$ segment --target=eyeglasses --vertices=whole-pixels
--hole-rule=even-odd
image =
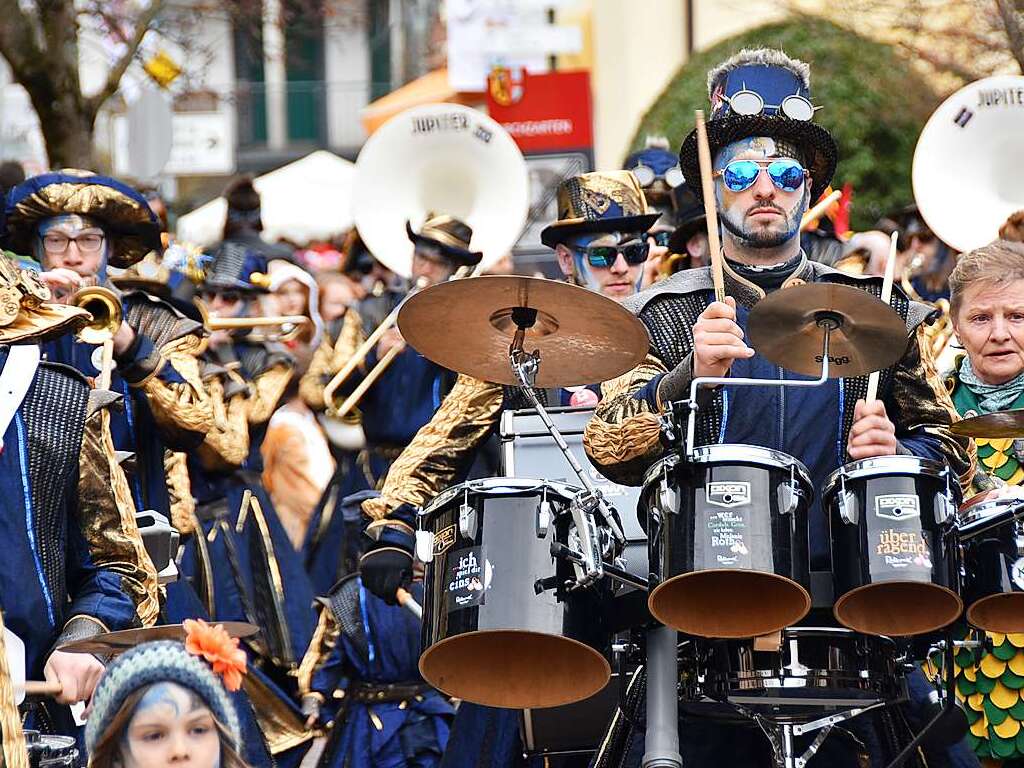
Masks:
[[[649,247],[648,242],[640,242],[619,246],[572,246],[576,252],[586,257],[590,266],[600,268],[609,268],[616,262],[618,254],[622,254],[627,264],[634,266],[644,263],[648,257]]]
[[[87,233],[72,237],[52,231],[41,238],[45,252],[53,254],[62,254],[66,252],[70,243],[75,242],[79,250],[84,253],[94,253],[100,250],[104,242],[104,234]]]
[[[809,100],[797,94],[791,95],[785,98],[780,105],[766,105],[762,96],[755,91],[744,89],[737,92],[731,97],[725,96],[721,97],[729,104],[731,112],[737,115],[748,116],[761,114],[766,108],[776,109],[781,112],[784,116],[795,120],[808,121],[812,119],[815,111],[821,108],[813,106]]]
[[[647,236],[654,240],[655,245],[663,247],[668,247],[673,232],[666,230],[660,230],[655,232],[648,232]]]
[[[646,188],[653,184],[660,175],[652,168],[644,164],[640,163],[631,169],[641,187]],[[660,176],[670,188],[675,188],[681,185],[685,180],[680,166],[676,165],[668,169]]]
[[[235,304],[240,302],[243,298],[240,292],[233,290],[220,291],[206,290],[202,294],[204,301],[210,303],[219,297],[223,304]]]
[[[785,158],[771,161],[735,160],[727,164],[724,168],[714,172],[713,176],[722,178],[726,187],[734,192],[742,192],[754,184],[762,169],[766,170],[770,179],[778,189],[788,192],[796,191],[809,175],[807,170],[796,160]]]

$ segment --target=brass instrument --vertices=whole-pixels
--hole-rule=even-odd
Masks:
[[[93,318],[91,323],[78,332],[77,338],[86,344],[101,345],[102,350],[101,355],[100,374],[96,382],[97,389],[108,389],[110,385],[113,365],[113,339],[123,321],[123,310],[119,297],[111,290],[96,285],[78,290],[71,298],[70,303],[89,312]]]
[[[941,313],[938,320],[924,329],[925,339],[932,359],[938,363],[947,352],[954,333],[949,301],[943,297],[932,303]],[[908,297],[915,301],[929,303],[917,292],[912,283],[912,279],[923,266],[924,258],[921,254],[915,254],[902,271],[900,278],[901,287]],[[947,366],[939,364],[940,370]]]
[[[295,339],[311,321],[307,316],[269,316],[224,318],[216,317],[207,317],[204,324],[209,331],[226,330],[232,330],[279,327],[280,331],[276,333],[267,332],[250,334],[246,337],[248,341],[271,342],[287,342]]]

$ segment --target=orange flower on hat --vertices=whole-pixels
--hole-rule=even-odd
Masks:
[[[186,633],[185,647],[188,652],[204,658],[212,667],[213,671],[221,677],[227,691],[237,691],[242,686],[242,675],[246,672],[247,656],[239,646],[239,639],[231,637],[222,625],[211,625],[201,619],[193,620],[184,620],[183,627]]]

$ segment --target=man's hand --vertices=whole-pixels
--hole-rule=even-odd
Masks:
[[[113,339],[113,350],[115,355],[120,355],[130,348],[135,340],[135,332],[127,322],[122,322],[115,333]]]
[[[50,656],[44,668],[44,679],[49,682],[59,682],[63,689],[62,693],[55,699],[62,704],[71,704],[90,699],[105,669],[103,664],[92,655],[54,651]]]
[[[888,418],[882,401],[876,400],[869,403],[862,399],[855,404],[854,419],[848,440],[847,451],[852,460],[856,460],[897,454],[898,444],[895,434],[895,426]]]
[[[55,303],[67,304],[70,296],[82,287],[82,279],[77,273],[65,268],[58,268],[53,270],[42,272],[38,274],[39,279],[50,289]]]
[[[382,359],[391,349],[397,347],[400,353],[406,346],[404,339],[398,329],[394,327],[386,331],[381,337],[377,346],[377,353],[378,359]]]
[[[713,302],[702,312],[693,328],[694,345],[693,354],[693,373],[695,377],[722,377],[728,373],[734,360],[751,358],[756,352],[745,344],[743,331],[736,322],[735,298],[726,297],[724,302]]]

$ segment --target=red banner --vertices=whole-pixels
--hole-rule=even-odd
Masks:
[[[507,130],[523,152],[547,152],[589,149],[593,144],[591,96],[588,71],[565,71],[540,74],[531,74],[521,69],[495,68],[489,77],[487,98],[488,114]]]

